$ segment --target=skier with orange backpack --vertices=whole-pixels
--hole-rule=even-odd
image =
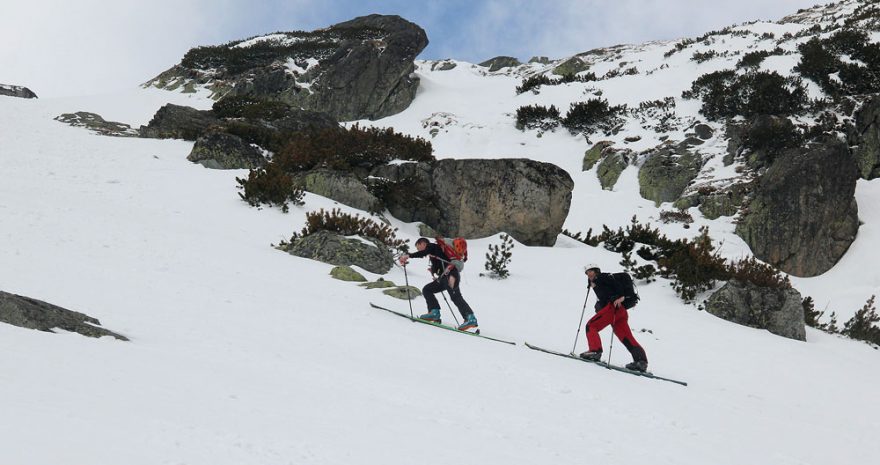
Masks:
[[[444,291],[448,291],[453,302],[463,317],[463,323],[457,327],[462,331],[478,327],[476,318],[471,308],[461,295],[460,286],[460,272],[463,267],[463,262],[467,260],[466,242],[460,238],[456,238],[451,244],[445,239],[438,237],[437,242],[432,244],[427,238],[422,237],[416,241],[415,246],[418,251],[411,254],[404,254],[399,259],[400,265],[406,265],[410,258],[430,257],[431,265],[430,272],[440,276],[424,286],[422,291],[428,308],[428,313],[419,316],[420,319],[441,323],[440,306],[435,294]]]

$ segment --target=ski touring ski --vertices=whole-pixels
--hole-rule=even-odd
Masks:
[[[649,372],[642,372],[631,370],[604,362],[600,361],[594,361],[586,360],[572,354],[567,354],[546,349],[525,342],[526,347],[538,351],[587,363],[595,364],[606,368],[621,372],[643,377],[665,381],[685,386],[687,386],[687,382],[657,376]]]
[[[503,343],[511,345],[516,345],[515,342],[494,338],[480,334],[478,329],[476,332],[463,331],[451,326],[446,325],[413,317],[407,314],[393,310],[370,303],[370,305],[374,308],[386,311],[393,314],[410,320],[416,322],[444,329],[455,332]]]

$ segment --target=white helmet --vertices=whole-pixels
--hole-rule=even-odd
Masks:
[[[590,270],[596,270],[597,272],[601,270],[600,269],[599,265],[594,263],[591,263],[584,266],[584,271],[585,273]]]

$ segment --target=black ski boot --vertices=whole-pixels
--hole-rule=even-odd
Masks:
[[[638,360],[633,362],[626,365],[625,368],[629,370],[641,372],[646,372],[647,370],[648,362],[645,360]]]

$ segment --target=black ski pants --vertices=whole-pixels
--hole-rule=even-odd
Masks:
[[[460,275],[457,269],[454,268],[447,276],[441,276],[424,286],[422,290],[427,306],[428,310],[441,308],[435,294],[444,291],[448,292],[453,303],[455,304],[464,319],[473,314],[472,309],[464,299],[460,290]],[[450,287],[450,279],[455,283]]]

